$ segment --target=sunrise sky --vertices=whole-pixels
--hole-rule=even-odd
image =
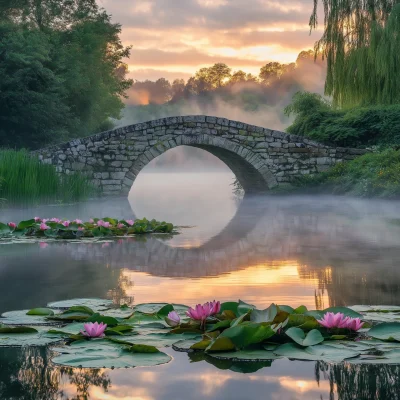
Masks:
[[[113,17],[113,21],[122,24],[122,38],[124,45],[133,45],[129,66],[130,77],[137,80],[165,78],[172,80],[176,78],[188,78],[199,68],[218,62],[224,62],[234,69],[242,69],[247,72],[258,74],[260,67],[269,61],[294,62],[300,50],[312,48],[314,43],[321,35],[321,31],[315,31],[310,35],[308,22],[313,6],[313,0],[97,0]]]

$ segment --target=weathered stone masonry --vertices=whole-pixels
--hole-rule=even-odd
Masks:
[[[55,165],[59,173],[66,174],[81,172],[89,176],[95,185],[100,187],[104,194],[113,195],[127,194],[140,171],[153,159],[169,149],[182,145],[186,145],[204,149],[221,159],[231,169],[247,192],[262,192],[283,183],[290,183],[294,177],[323,171],[336,163],[353,159],[366,151],[360,149],[338,148],[329,147],[302,137],[226,119],[207,116],[186,116],[165,118],[123,127],[66,143],[49,147],[35,152],[43,163]]]

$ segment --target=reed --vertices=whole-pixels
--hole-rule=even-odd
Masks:
[[[5,199],[8,205],[26,205],[49,204],[64,202],[80,201],[86,199],[93,193],[93,189],[88,180],[84,175],[77,174],[60,176],[56,172],[54,166],[50,165],[41,164],[37,158],[32,156],[25,150],[18,151],[5,149],[0,151],[0,198]]]

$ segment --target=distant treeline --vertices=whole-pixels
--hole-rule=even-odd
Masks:
[[[110,16],[96,4],[96,0],[0,0],[0,146],[36,148],[47,144],[85,135],[111,127],[110,118],[118,118],[124,106],[122,98],[132,82],[126,78],[127,66],[121,61],[129,55],[130,49],[123,46],[120,40],[121,25],[111,22]]]
[[[128,103],[134,105],[161,104],[169,102],[175,103],[183,99],[191,99],[196,96],[209,92],[225,93],[236,89],[240,90],[247,89],[251,91],[263,91],[271,97],[279,97],[285,95],[288,91],[293,92],[303,89],[306,85],[321,86],[326,75],[325,63],[320,57],[315,59],[313,50],[300,52],[295,63],[283,64],[276,62],[270,62],[262,66],[258,76],[240,70],[234,71],[227,65],[222,63],[217,63],[210,67],[201,68],[189,80],[175,79],[172,83],[163,77],[155,81],[148,80],[142,81],[136,80],[129,91],[129,98]]]

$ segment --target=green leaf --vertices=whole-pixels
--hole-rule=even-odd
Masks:
[[[140,344],[134,344],[127,348],[128,351],[135,353],[160,353],[160,352],[156,347],[148,345]]]
[[[39,331],[35,328],[23,326],[18,326],[14,327],[10,326],[0,325],[0,333],[16,334],[19,333],[35,333]]]
[[[307,307],[303,305],[300,306],[293,310],[294,313],[297,314],[305,314],[307,311]]]
[[[244,314],[247,314],[249,310],[255,309],[255,306],[244,302],[240,300],[239,300],[237,309],[237,313],[234,313],[239,316],[240,316]]]
[[[87,319],[86,320],[85,322],[94,322],[106,324],[110,327],[118,325],[118,320],[114,319],[116,318],[100,315],[99,313],[95,313]]]
[[[35,308],[30,310],[25,314],[30,315],[43,316],[54,315],[54,311],[52,309],[48,308]]]
[[[273,302],[269,307],[263,310],[253,309],[250,316],[250,321],[258,323],[265,322],[272,322],[275,318],[278,312],[278,308],[277,307]]]
[[[22,230],[30,227],[35,224],[35,220],[33,219],[29,219],[31,220],[27,220],[19,222],[17,229]]]
[[[222,320],[224,321],[220,321],[211,326],[207,331],[208,332],[212,332],[217,330],[224,329],[230,327],[231,323],[231,321],[229,320]]]
[[[1,235],[5,234],[9,234],[11,232],[11,228],[6,224],[0,222],[0,233]]]
[[[168,304],[164,306],[159,310],[158,310],[157,314],[156,314],[158,318],[163,319],[172,311],[174,311],[174,308],[172,304]]]
[[[190,346],[190,349],[197,350],[206,350],[206,348],[210,346],[211,342],[211,340],[202,340]]]
[[[31,310],[18,310],[6,312],[1,315],[1,323],[8,325],[53,325],[56,323],[47,319],[48,316],[32,315],[26,314]]]
[[[298,327],[306,331],[308,331],[314,329],[320,328],[320,324],[318,322],[314,317],[300,314],[294,314],[296,313],[289,315],[288,319],[287,328],[294,327]]]
[[[52,302],[47,304],[48,307],[55,309],[68,309],[74,306],[84,306],[89,308],[93,311],[101,311],[106,309],[112,306],[112,301],[110,300],[95,298],[78,298],[76,299],[67,300]]]
[[[221,333],[220,337],[227,337],[232,340],[236,347],[241,349],[246,347],[252,344],[259,343],[275,335],[275,331],[271,327],[270,325],[259,323],[249,323],[247,324],[239,325],[230,328]]]
[[[0,333],[0,347],[13,347],[38,346],[46,346],[52,343],[60,342],[60,337],[57,335],[52,335],[47,333],[48,328],[39,326],[35,326],[35,328],[27,327],[36,330],[31,332],[23,333],[19,333],[15,331],[7,333]],[[14,327],[18,330],[20,327]]]
[[[225,302],[221,304],[220,314],[221,312],[221,314],[225,311],[230,311],[234,313],[236,315],[238,315],[238,309],[239,303],[237,302]]]
[[[370,329],[367,334],[372,337],[378,339],[388,341],[400,341],[400,323],[396,322],[391,322],[393,323],[382,323],[375,326]]]
[[[285,312],[289,314],[291,314],[295,311],[294,310],[291,306],[285,305],[278,305],[279,309],[280,310]]]
[[[205,351],[208,352],[217,352],[234,350],[235,346],[231,339],[227,337],[222,337],[220,336],[211,342]]]
[[[318,330],[314,329],[308,332],[306,336],[305,332],[302,329],[294,327],[288,329],[285,333],[289,337],[298,344],[304,347],[312,346],[320,343],[324,341],[324,339],[320,332]]]
[[[232,352],[226,352],[215,354],[210,354],[211,357],[219,359],[228,359],[233,361],[248,362],[271,360],[280,359],[281,357],[275,354],[271,351],[260,349],[248,350],[243,350]]]
[[[347,359],[357,357],[360,353],[346,348],[340,349],[320,344],[314,346],[306,347],[302,347],[294,343],[286,343],[273,350],[274,354],[292,359],[316,361],[337,362],[341,362]]]
[[[172,358],[166,354],[161,352],[153,353],[138,353],[127,350],[126,346],[112,342],[106,339],[99,339],[101,340],[77,341],[68,346],[52,349],[62,354],[53,358],[52,361],[54,364],[72,367],[95,368],[122,368],[142,366],[153,366],[168,363]]]

